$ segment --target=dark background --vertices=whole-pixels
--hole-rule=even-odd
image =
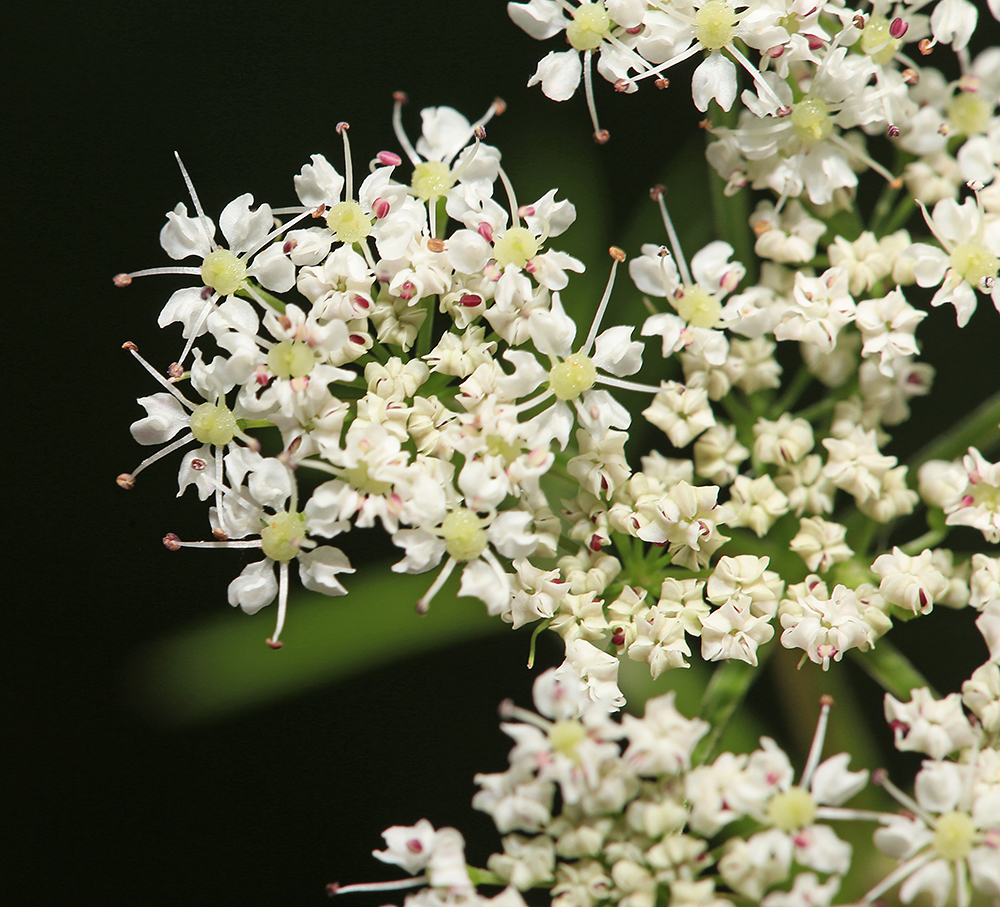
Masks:
[[[612,143],[596,147],[582,96],[559,106],[524,86],[545,48],[512,27],[499,0],[469,2],[127,3],[24,5],[10,21],[7,64],[5,302],[16,383],[8,396],[8,539],[8,714],[5,750],[12,760],[4,793],[14,839],[4,889],[7,903],[42,904],[98,899],[107,904],[319,904],[326,884],[396,876],[369,857],[383,828],[427,817],[436,825],[455,824],[470,838],[469,859],[481,865],[497,841],[488,818],[469,808],[475,771],[502,771],[508,741],[498,732],[494,706],[507,695],[528,705],[533,674],[516,669],[525,660],[526,636],[505,633],[439,655],[406,661],[261,708],[193,726],[166,725],[138,703],[129,679],[145,645],[211,616],[248,621],[224,602],[233,562],[172,556],[159,543],[165,531],[201,533],[203,509],[174,499],[175,463],[150,471],[129,495],[113,482],[143,456],[127,427],[141,413],[134,400],[156,389],[119,345],[131,339],[159,365],[176,356],[177,337],[154,327],[162,303],[181,280],[148,278],[120,291],[109,280],[117,272],[168,263],[157,242],[164,213],[187,198],[171,152],[180,151],[210,215],[245,190],[276,205],[294,203],[291,178],[315,151],[341,166],[337,121],[349,121],[357,166],[379,148],[397,149],[390,127],[392,91],[408,91],[407,128],[416,137],[421,106],[451,105],[475,120],[497,94],[507,99],[508,113],[487,127],[526,202],[557,185],[578,204],[581,237],[561,247],[588,256],[621,238],[649,188],[699,121],[685,88],[620,97],[598,78],[598,103]],[[980,312],[956,349],[939,340],[934,355],[955,355],[939,376],[947,406],[978,400],[995,385],[995,325]],[[937,311],[928,321],[950,327],[952,315]],[[991,357],[970,376],[969,355]],[[413,619],[408,603],[391,602],[403,620]],[[256,625],[269,633],[270,613]],[[274,657],[295,658],[290,646]],[[542,668],[556,657],[543,650]]]

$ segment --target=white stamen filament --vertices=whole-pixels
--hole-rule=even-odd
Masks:
[[[212,235],[212,231],[209,228],[209,222],[200,201],[188,172],[186,169],[178,152],[175,150],[174,154],[193,205],[204,234],[206,241],[213,250],[217,247]]]
[[[457,562],[455,558],[450,557],[428,590],[416,603],[416,609],[419,614],[423,614],[427,612],[430,602],[446,581],[451,574]]]
[[[163,376],[143,357],[138,352],[131,343],[124,346],[144,368],[183,405],[193,412],[197,407],[197,405],[188,400],[172,383]]]
[[[665,189],[661,189],[657,194],[656,200],[660,209],[662,219],[668,234],[674,256],[677,263],[684,286],[690,286],[694,283],[681,247],[680,242],[664,201]]]
[[[515,192],[511,181],[502,167],[498,167],[498,174],[507,195],[511,214],[512,223],[512,227],[520,227],[520,222]]]
[[[275,632],[266,642],[271,648],[278,648],[281,644],[279,638],[284,625],[287,607],[288,591],[289,587],[288,570],[288,562],[281,562],[279,566],[279,583],[278,606]]]
[[[343,886],[330,886],[331,893],[336,895],[349,893],[372,892],[390,891],[422,886],[427,884],[428,880],[426,874],[408,879],[373,883],[360,883]]]
[[[832,700],[824,696],[821,701],[821,709],[814,735],[800,782],[802,788],[808,790],[815,770],[819,762],[828,725],[828,721]]]
[[[613,255],[611,268],[608,281],[603,295],[584,344],[580,350],[584,355],[589,356],[595,340],[613,288],[617,269],[619,262],[619,258]]]
[[[133,479],[139,475],[148,466],[194,440],[194,433],[188,432],[187,434],[167,445],[142,461],[130,474]]]
[[[406,98],[401,92],[395,96],[392,117],[392,124],[394,132],[402,148],[413,166],[416,166],[422,162],[421,158],[417,153],[410,142],[403,128],[401,114],[403,104]]]

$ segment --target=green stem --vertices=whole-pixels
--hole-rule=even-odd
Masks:
[[[921,536],[899,547],[904,553],[910,556],[916,556],[926,549],[936,547],[948,535],[948,528],[943,530],[939,529],[932,529],[925,533]]]
[[[744,701],[754,681],[760,674],[760,667],[769,656],[773,645],[759,650],[759,666],[753,666],[747,663],[731,659],[716,670],[708,684],[702,700],[700,716],[710,724],[710,732],[698,743],[691,760],[694,765],[704,764],[714,757],[722,737],[734,715]]]
[[[785,412],[789,412],[791,408],[813,380],[813,376],[807,366],[803,364],[785,391],[771,409],[771,418],[776,418]]]
[[[1000,420],[1000,392],[997,392],[947,431],[937,437],[906,462],[912,471],[927,461],[936,459],[953,460],[965,454],[969,447],[975,447],[985,454],[1000,445],[1000,430],[997,425]]]
[[[279,313],[285,313],[285,303],[280,299],[267,291],[257,283],[253,281],[253,294],[244,289],[237,290],[235,295],[255,301],[257,296],[264,301]]]
[[[901,228],[907,221],[913,213],[916,206],[916,202],[911,195],[907,194],[902,199],[886,222],[881,225],[881,235],[887,235],[892,233]]]
[[[933,695],[939,695],[924,677],[896,647],[885,639],[881,639],[872,650],[862,653],[854,648],[847,653],[862,669],[884,689],[898,699],[909,700],[913,688],[928,687]]]
[[[423,300],[427,303],[426,316],[420,327],[416,344],[416,354],[415,358],[421,358],[430,352],[433,335],[433,323],[437,300],[437,296],[431,296]]]

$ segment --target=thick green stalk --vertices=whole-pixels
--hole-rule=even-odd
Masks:
[[[773,646],[765,646],[758,651],[759,665],[755,666],[736,660],[729,660],[714,672],[702,699],[700,717],[708,722],[711,728],[695,749],[691,763],[697,765],[706,763],[713,757],[730,722],[744,701],[753,683],[760,675],[762,665],[769,656]]]
[[[854,648],[847,653],[856,663],[884,689],[899,699],[910,700],[912,688],[928,687],[934,695],[939,696],[925,678],[894,645],[883,638],[879,640],[872,650],[862,653]]]

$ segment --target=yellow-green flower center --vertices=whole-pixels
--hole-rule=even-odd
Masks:
[[[938,854],[944,859],[950,862],[964,859],[971,851],[976,831],[972,818],[968,813],[953,811],[940,816],[935,826],[933,845]]]
[[[306,539],[304,513],[281,512],[270,518],[261,532],[262,549],[265,556],[280,562],[287,562],[295,558]]]
[[[223,296],[231,295],[240,287],[246,277],[246,266],[240,259],[229,250],[220,248],[209,253],[204,259],[201,270],[201,277],[205,284]]]
[[[948,118],[952,134],[958,134],[968,136],[983,134],[987,133],[992,113],[992,105],[977,92],[961,91],[952,98],[947,107]]]
[[[862,52],[871,57],[872,61],[878,65],[886,65],[892,60],[901,43],[899,39],[893,38],[890,31],[890,22],[883,16],[870,16],[862,32],[859,41],[859,45]]]
[[[199,443],[217,446],[223,446],[231,442],[237,430],[236,418],[233,414],[225,405],[206,402],[197,407],[192,413],[190,419],[190,427],[193,435]]]
[[[597,375],[596,367],[591,359],[581,352],[577,352],[570,355],[563,361],[552,367],[549,374],[549,385],[558,400],[567,400],[574,399],[594,385]]]
[[[371,222],[357,202],[351,201],[344,201],[334,205],[330,208],[326,218],[327,225],[333,232],[338,241],[348,244],[352,244],[360,241],[369,235],[371,230]]]
[[[586,738],[586,730],[582,723],[576,720],[567,719],[555,722],[548,731],[549,740],[553,751],[574,759],[578,759],[577,748],[578,744]]]
[[[771,799],[768,805],[766,815],[769,822],[783,831],[790,832],[810,825],[814,822],[817,810],[817,806],[811,794],[807,791],[800,787],[793,787],[788,790],[775,794]]]
[[[486,549],[488,540],[480,519],[475,513],[464,508],[460,508],[449,513],[442,522],[440,532],[449,555],[457,560],[465,561],[475,559]]]
[[[807,97],[794,105],[790,118],[797,136],[804,144],[812,144],[820,141],[828,137],[832,130],[832,123],[829,116],[829,108],[822,99]]]
[[[708,0],[697,12],[694,19],[696,40],[705,48],[709,50],[717,50],[733,42],[737,20],[735,10],[724,0]]]
[[[569,44],[578,51],[593,50],[599,47],[611,24],[610,17],[602,3],[582,3],[573,13],[573,21],[566,26],[566,34]]]
[[[354,467],[343,470],[340,477],[356,489],[366,494],[379,495],[385,494],[391,490],[392,483],[375,479],[370,476],[367,462],[363,460]]]
[[[982,281],[988,278],[997,278],[1000,267],[1000,259],[994,255],[982,244],[973,242],[965,242],[955,247],[950,256],[951,265],[960,275],[974,287],[980,287]]]
[[[699,285],[682,287],[682,295],[673,299],[673,304],[679,315],[693,327],[712,328],[718,327],[721,321],[722,304],[720,299],[710,293]]]
[[[497,435],[490,435],[485,438],[486,447],[489,454],[495,456],[499,456],[508,464],[512,463],[522,452],[522,446],[518,443],[503,438]]]
[[[498,267],[504,269],[509,263],[522,268],[538,253],[539,245],[534,235],[526,227],[510,227],[494,245],[494,256]]]
[[[425,201],[445,194],[454,185],[454,179],[447,164],[441,161],[426,161],[415,165],[411,187],[415,195]]]
[[[283,341],[274,345],[268,353],[267,358],[267,364],[272,373],[279,378],[297,378],[308,374],[312,369],[316,361],[314,350],[307,343],[299,341]]]

